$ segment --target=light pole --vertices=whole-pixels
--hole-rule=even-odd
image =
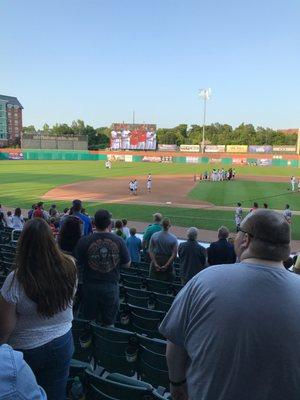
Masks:
[[[202,138],[201,147],[202,153],[204,153],[205,147],[205,133],[206,115],[206,103],[207,101],[210,97],[211,93],[211,89],[209,88],[205,89],[200,89],[199,92],[199,96],[203,99],[204,103],[203,116],[203,123],[202,134]]]

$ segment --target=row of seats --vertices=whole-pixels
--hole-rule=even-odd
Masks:
[[[84,365],[80,364],[71,366],[70,375],[70,380],[72,383],[72,373],[76,376],[81,376],[81,380],[85,389],[85,398],[89,400],[166,400],[170,398],[163,388],[159,388],[155,389],[151,384],[117,373],[107,373],[104,371],[99,374],[91,371],[87,365],[83,370]]]
[[[182,289],[182,285],[177,283],[161,281],[145,277],[137,276],[131,274],[122,272],[121,274],[121,278],[120,282],[122,285],[130,288],[139,289],[143,291],[149,291],[154,292],[176,296],[178,292]]]
[[[132,288],[124,286],[120,286],[120,302],[126,304],[131,304],[131,305],[149,309],[152,310],[167,312],[172,304],[175,296],[171,295],[144,290]]]
[[[86,320],[74,319],[72,328],[75,348],[73,359],[87,363],[91,362],[96,371],[99,366],[109,372],[116,372],[124,374],[128,376],[136,376],[156,387],[160,386],[164,387],[168,387],[168,374],[165,354],[166,350],[166,341],[155,338],[150,338],[139,333],[117,328],[105,328],[100,326],[95,323],[90,323]]]

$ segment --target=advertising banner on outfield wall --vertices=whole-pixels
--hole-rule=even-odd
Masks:
[[[270,145],[251,145],[249,146],[248,147],[248,151],[251,153],[272,153],[272,146]]]
[[[248,147],[247,145],[227,145],[226,147],[226,151],[230,153],[247,153]]]
[[[131,155],[125,155],[125,162],[132,162],[133,160],[133,156]]]
[[[24,156],[22,152],[9,152],[8,155],[8,159],[11,160],[24,160]]]
[[[186,163],[188,163],[197,164],[199,159],[200,158],[196,157],[187,156],[186,159]]]
[[[245,158],[233,158],[232,161],[233,164],[238,165],[243,165],[247,164],[247,159]]]
[[[125,155],[113,154],[108,154],[107,157],[108,160],[113,161],[125,161]]]
[[[225,145],[206,145],[205,148],[205,152],[210,153],[226,152],[225,151]]]
[[[209,158],[209,162],[212,163],[220,163],[221,162],[221,158]]]
[[[268,166],[272,164],[272,159],[257,159],[257,165],[262,166]]]
[[[161,162],[164,163],[172,163],[173,161],[173,160],[172,156],[162,156],[161,158]]]
[[[180,151],[187,152],[199,152],[200,150],[200,146],[198,145],[180,145]]]
[[[143,156],[142,161],[145,162],[159,162],[163,161],[161,159],[161,157],[153,156]]]
[[[285,146],[273,146],[273,152],[292,153],[296,153],[296,146],[293,146],[287,145]]]
[[[177,151],[177,145],[175,144],[158,144],[158,150],[161,151]]]

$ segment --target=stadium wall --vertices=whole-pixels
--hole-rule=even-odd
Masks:
[[[33,149],[9,149],[0,149],[0,160],[67,160],[75,160],[104,161],[109,159],[113,161],[136,162],[176,163],[185,164],[204,164],[219,163],[227,166],[231,165],[233,166],[253,164],[262,165],[285,166],[300,167],[300,157],[295,154],[273,153],[263,154],[244,153],[236,154],[221,153],[205,154],[204,156],[198,153],[168,152],[149,151],[145,152],[139,151],[120,151],[116,152],[108,151],[69,150]]]

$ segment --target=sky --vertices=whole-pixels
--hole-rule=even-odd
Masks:
[[[203,103],[198,94],[200,88],[211,88],[212,95],[207,104],[207,123],[221,122],[236,126],[243,122],[273,128],[300,128],[300,0],[254,0],[248,1],[226,0],[83,0],[0,0],[0,94],[17,96],[24,108],[23,115],[24,125],[34,124],[38,128],[45,124],[68,123],[78,118],[95,127],[107,126],[114,122],[132,122],[132,114],[134,109],[136,122],[155,123],[160,127],[171,127],[181,123],[192,124],[203,124]]]

